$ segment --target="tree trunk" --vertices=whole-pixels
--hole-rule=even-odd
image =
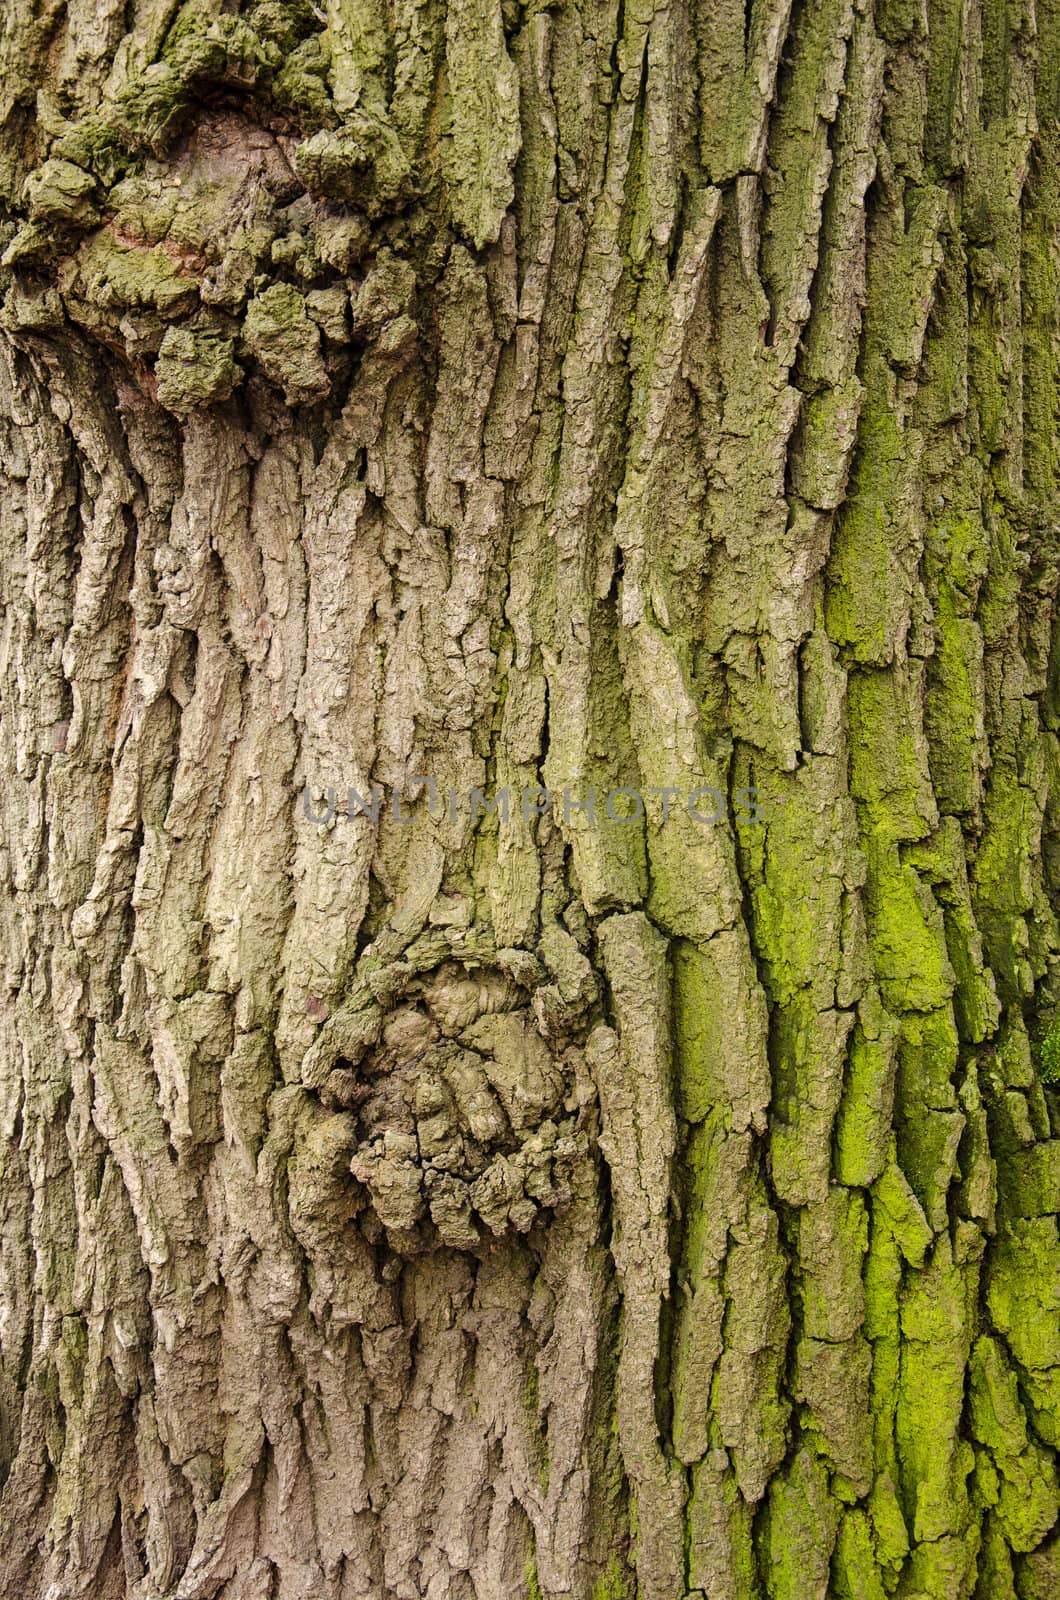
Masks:
[[[2,951],[0,1086],[0,1578],[19,1600],[832,1600],[1056,1600],[1060,1416],[1060,778],[1060,328],[1060,0],[659,0],[261,0],[96,4],[9,4],[2,41]]]

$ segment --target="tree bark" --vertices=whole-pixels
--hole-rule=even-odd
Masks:
[[[1003,0],[327,0],[31,4],[7,6],[2,51],[0,897],[0,1576],[10,1596],[113,1600],[1044,1600],[1060,1592],[1056,1447],[1060,1444],[1060,630],[1060,327],[1060,2]]]

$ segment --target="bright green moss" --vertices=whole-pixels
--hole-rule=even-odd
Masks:
[[[942,913],[930,890],[913,868],[903,863],[898,848],[885,837],[875,833],[867,836],[864,844],[871,865],[867,888],[872,946],[884,1001],[892,1011],[935,1011],[947,1005],[957,981],[948,957]]]
[[[770,1600],[804,1600],[805,1595],[824,1593],[829,1565],[840,1522],[840,1507],[829,1492],[827,1472],[822,1464],[808,1449],[800,1449],[789,1467],[773,1479],[757,1534],[759,1553]]]
[[[994,1323],[1018,1362],[1026,1368],[1045,1369],[1060,1365],[1060,1240],[1055,1216],[1013,1219],[999,1231],[987,1265],[987,1304]]]
[[[631,1591],[629,1576],[613,1553],[605,1570],[594,1582],[592,1592],[592,1600],[630,1600]]]
[[[878,1568],[871,1527],[866,1513],[861,1510],[854,1510],[847,1513],[840,1528],[833,1567],[835,1600],[885,1600],[886,1595]]]
[[[1040,1042],[1038,1052],[1039,1074],[1042,1082],[1049,1084],[1060,1084],[1060,1022],[1055,1022]]]
[[[1006,1538],[998,1520],[995,1516],[987,1516],[984,1523],[983,1541],[978,1560],[979,1585],[976,1591],[977,1600],[1016,1600],[1016,1594],[1011,1554]]]
[[[860,1021],[854,1031],[849,1049],[842,1099],[836,1125],[836,1175],[842,1184],[861,1186],[871,1185],[886,1167],[894,1100],[896,1024],[881,1007],[879,1037],[870,1037]]]

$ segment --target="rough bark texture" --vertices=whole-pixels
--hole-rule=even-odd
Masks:
[[[21,1600],[680,1600],[1056,1600],[1060,1419],[1060,930],[1060,667],[1057,436],[1060,419],[1060,3],[1043,0],[348,0],[7,2],[1,39],[2,447],[0,1197],[0,1577]],[[646,820],[612,821],[601,798],[615,787],[651,792]],[[716,826],[696,823],[681,797],[712,784],[730,798]],[[469,793],[508,787],[513,814],[470,816]],[[374,781],[408,813],[355,814]],[[518,802],[538,784],[561,795],[550,816]]]

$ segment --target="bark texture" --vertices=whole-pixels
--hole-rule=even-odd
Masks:
[[[1060,3],[1043,0],[261,0],[7,0],[0,43],[0,434],[3,456],[0,772],[0,1582],[27,1600],[1056,1600],[1060,1418],[1060,1035],[1060,503]],[[682,797],[714,785],[729,801],[716,826],[697,823]],[[614,821],[602,797],[620,786],[650,796],[646,818]],[[470,794],[509,788],[513,813],[471,815]],[[406,809],[357,810],[377,782]],[[550,814],[519,802],[538,785],[560,795]]]

